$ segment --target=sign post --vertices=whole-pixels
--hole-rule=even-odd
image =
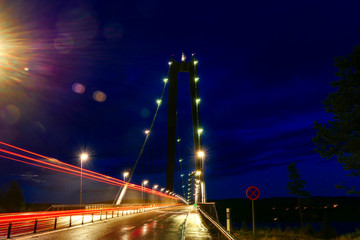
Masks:
[[[253,235],[255,235],[255,223],[254,208],[254,200],[252,200],[252,224],[253,228],[252,226],[253,231]]]
[[[226,220],[227,218],[226,222],[227,230],[230,234],[230,224],[231,226],[230,221],[230,208],[226,208]]]
[[[255,234],[255,223],[254,206],[254,200],[258,199],[260,195],[260,192],[258,188],[254,186],[250,186],[252,187],[247,188],[246,193],[247,197],[252,201],[252,220],[253,230],[253,234]]]

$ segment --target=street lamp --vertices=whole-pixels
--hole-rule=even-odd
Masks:
[[[123,177],[125,183],[126,178],[129,176],[129,172],[128,171],[124,171],[126,172],[123,172]]]
[[[144,180],[142,183],[142,201],[144,201],[144,189],[147,184],[148,184],[148,180]]]
[[[83,153],[80,155],[81,167],[81,172],[80,187],[80,205],[82,205],[82,165],[84,160],[85,162],[88,158],[88,154],[87,153]]]
[[[203,160],[204,156],[205,156],[205,152],[201,150],[200,149],[197,153],[197,156]]]
[[[130,174],[129,171],[125,171],[122,173],[123,177],[123,181],[126,183],[121,187],[120,187],[117,194],[116,195],[116,199],[117,205],[120,204],[120,203],[122,199],[125,194],[127,187],[126,179],[129,175]],[[129,180],[130,182],[130,179]]]
[[[154,185],[152,189],[152,196],[153,202],[155,202],[155,198],[154,191],[155,190],[158,188],[158,185]]]

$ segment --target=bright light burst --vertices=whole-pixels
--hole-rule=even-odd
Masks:
[[[0,39],[0,77],[1,75],[0,85],[1,87],[8,84],[12,81],[19,82],[23,82],[27,77],[27,73],[30,68],[24,66],[28,65],[29,59],[24,53],[27,51],[24,49],[22,49],[23,45],[20,41],[16,42],[16,40],[8,40]],[[0,35],[4,36],[0,30]]]
[[[80,160],[82,161],[86,161],[89,157],[87,153],[82,153],[80,156]]]
[[[18,14],[15,13],[19,11],[18,4],[5,1],[0,1],[0,87],[0,121],[3,121],[7,125],[15,124],[20,119],[16,117],[24,116],[22,110],[32,103],[36,99],[29,99],[28,95],[29,89],[33,89],[37,87],[37,84],[30,79],[33,74],[32,64],[35,57],[36,57],[35,48],[35,32],[26,28],[29,26],[24,13],[20,19]],[[12,121],[8,121],[12,119],[16,119],[16,122]],[[8,105],[10,101],[14,105]],[[12,111],[14,108],[16,112]]]
[[[36,5],[31,1],[19,0],[21,1],[0,1],[0,93],[1,97],[0,101],[0,105],[4,104],[15,99],[28,98],[29,89],[35,97],[26,101],[49,100],[44,98],[50,97],[39,94],[45,91],[58,91],[58,85],[53,84],[57,77],[56,71],[60,68],[65,71],[76,67],[76,64],[67,65],[64,57],[68,53],[68,59],[74,48],[81,49],[81,54],[91,54],[82,48],[91,42],[98,29],[96,19],[89,11],[80,9],[65,12],[57,21],[52,33],[44,29],[43,25],[38,22],[42,20],[42,16],[37,16],[33,9]],[[94,93],[94,100],[101,102],[106,101],[106,94],[100,91]],[[85,91],[85,86],[80,84],[73,85],[73,91],[80,94]],[[59,55],[64,58],[59,61]],[[22,101],[22,104],[27,104]]]
[[[205,154],[205,152],[201,150],[200,149],[197,153],[197,156],[200,158],[204,158]]]
[[[10,84],[14,82],[23,82],[28,78],[29,65],[31,61],[31,52],[32,48],[29,33],[23,30],[19,27],[2,11],[0,14],[1,23],[0,24],[0,88]]]

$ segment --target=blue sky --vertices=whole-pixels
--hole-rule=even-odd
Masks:
[[[2,141],[73,164],[78,164],[77,155],[79,149],[87,147],[94,153],[87,168],[119,178],[123,169],[132,167],[144,139],[143,130],[149,127],[156,107],[154,100],[160,96],[163,84],[161,79],[167,76],[168,61],[172,55],[179,61],[183,51],[189,58],[193,52],[199,61],[198,69],[200,78],[201,116],[204,130],[203,143],[206,150],[206,175],[209,199],[244,197],[246,188],[252,185],[259,187],[265,197],[287,196],[286,186],[287,176],[286,166],[293,161],[297,162],[301,174],[308,183],[305,187],[315,196],[346,195],[343,191],[335,189],[334,185],[344,181],[355,184],[355,180],[350,180],[336,160],[324,161],[313,151],[314,121],[324,122],[330,119],[321,104],[333,89],[329,84],[336,79],[333,57],[350,54],[360,40],[357,1],[340,2],[336,1],[264,1],[250,2],[230,1],[211,3],[207,1],[186,1],[179,4],[157,1],[83,1],[42,2],[10,1],[2,4],[1,14],[10,20],[2,26],[12,29],[18,39],[25,38],[30,45],[25,60],[30,69],[26,79],[19,84],[9,80],[3,89],[0,110],[0,137]],[[135,173],[134,182],[148,177],[151,182],[165,186],[167,106],[165,100],[151,134],[151,140]],[[185,173],[194,168],[189,86],[186,73],[179,76],[178,113]],[[94,91],[103,91],[107,98],[103,103],[93,100]],[[81,95],[72,90],[73,83],[81,83],[87,88]],[[6,110],[9,105],[16,106],[19,116]],[[21,167],[17,164],[1,159],[2,164]],[[10,121],[6,116],[14,117],[15,121]],[[180,186],[178,177],[176,188]]]

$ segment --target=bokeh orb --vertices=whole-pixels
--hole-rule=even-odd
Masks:
[[[84,85],[79,83],[74,83],[72,86],[72,90],[76,93],[80,94],[84,93],[86,89]]]
[[[101,91],[95,91],[93,94],[93,98],[94,100],[99,102],[103,102],[105,101],[107,97],[105,93]]]
[[[20,110],[17,106],[13,105],[9,104],[11,105],[8,105],[0,111],[0,116],[4,123],[8,125],[12,125],[16,124],[19,120],[21,116],[21,112]]]

